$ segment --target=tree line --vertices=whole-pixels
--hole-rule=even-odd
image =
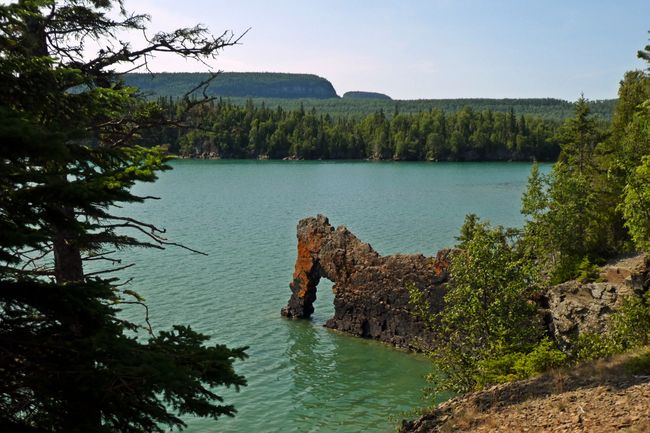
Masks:
[[[185,102],[161,97],[159,104],[170,117],[182,111],[186,117],[180,120],[190,127],[180,130],[173,128],[151,129],[142,133],[142,144],[147,145],[164,144],[171,153],[187,157],[248,158],[271,159],[343,159],[465,161],[487,161],[528,160],[551,161],[556,159],[560,150],[556,136],[561,122],[528,115],[516,115],[512,109],[507,112],[477,111],[469,107],[450,113],[437,109],[412,114],[392,113],[388,115],[383,110],[361,117],[336,117],[320,114],[314,109],[307,111],[302,107],[288,111],[281,108],[272,109],[263,105],[257,107],[250,99],[243,107],[222,99],[187,110],[183,109]]]
[[[555,368],[606,357],[650,344],[650,291],[628,294],[610,317],[606,332],[584,332],[566,341],[556,341],[543,322],[538,310],[550,286],[573,279],[586,283],[598,281],[601,266],[606,260],[625,254],[647,253],[650,249],[650,70],[627,72],[620,84],[618,101],[610,127],[601,129],[584,97],[576,103],[574,116],[566,120],[558,130],[559,156],[550,173],[544,175],[534,163],[522,201],[522,214],[527,218],[523,228],[495,227],[473,215],[468,215],[458,238],[457,251],[450,262],[452,279],[445,297],[445,309],[433,315],[416,286],[408,287],[417,312],[432,328],[437,349],[432,352],[434,390],[466,392],[493,383],[525,378]],[[641,375],[650,372],[650,357],[631,353],[630,358]],[[650,44],[638,56],[650,62]]]
[[[562,121],[572,116],[575,108],[575,102],[552,98],[506,98],[502,99],[476,98],[397,100],[339,98],[316,99],[312,98],[259,98],[229,97],[228,100],[234,104],[244,106],[250,99],[255,106],[280,107],[286,111],[297,110],[302,106],[307,111],[315,109],[318,114],[327,114],[337,117],[362,117],[382,110],[388,115],[398,112],[404,114],[413,114],[437,109],[450,113],[459,111],[469,106],[476,111],[490,111],[507,113],[512,109],[517,116],[522,115],[538,116],[544,119]],[[607,100],[593,100],[588,102],[591,112],[598,118],[602,120],[611,120],[613,111],[616,104],[616,98]]]
[[[388,114],[398,111],[400,113],[416,113],[438,109],[448,112],[456,112],[468,107],[478,111],[508,112],[512,109],[517,116],[523,114],[561,121],[571,116],[576,103],[554,98],[460,98],[438,99],[394,100],[387,96],[383,99],[367,97],[382,95],[374,92],[349,92],[339,97],[328,79],[306,74],[268,73],[231,73],[225,72],[218,75],[204,90],[209,97],[224,97],[236,105],[245,106],[250,100],[255,106],[280,107],[286,111],[298,110],[302,106],[308,111],[315,109],[318,114],[328,114],[332,116],[345,116],[362,117],[382,110]],[[142,95],[149,99],[154,100],[160,97],[182,98],[204,80],[211,76],[206,73],[163,73],[149,74],[140,73],[123,75],[126,84],[138,88]],[[597,117],[604,120],[611,120],[616,99],[589,101],[589,108]],[[351,98],[349,94],[364,94],[364,99]]]

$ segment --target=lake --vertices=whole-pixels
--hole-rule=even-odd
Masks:
[[[249,384],[238,393],[222,389],[217,392],[238,408],[237,417],[217,420],[189,419],[187,432],[392,432],[404,412],[431,404],[423,399],[428,362],[423,356],[399,351],[385,345],[333,332],[321,326],[333,313],[331,283],[321,281],[312,321],[292,321],[281,318],[280,311],[290,296],[289,286],[296,254],[296,223],[302,218],[320,213],[328,216],[333,226],[345,225],[363,241],[370,243],[380,254],[419,253],[434,255],[438,249],[452,245],[466,214],[475,213],[498,225],[521,226],[520,200],[531,165],[526,163],[460,163],[249,161],[178,161],[172,163],[174,170],[163,173],[157,183],[138,185],[135,189],[138,194],[158,196],[162,199],[128,207],[126,213],[166,228],[170,239],[210,254],[204,257],[173,246],[165,251],[136,249],[123,254],[138,265],[120,273],[123,278],[134,277],[131,287],[145,296],[154,328],[160,330],[176,323],[187,324],[229,346],[248,346],[249,360],[237,363],[237,370],[246,376]],[[123,313],[133,320],[143,319],[142,310],[130,309]]]

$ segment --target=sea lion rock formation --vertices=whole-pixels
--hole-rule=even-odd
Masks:
[[[400,347],[419,349],[428,347],[427,342],[431,341],[430,332],[422,320],[412,315],[414,308],[409,302],[408,284],[412,284],[422,292],[434,311],[438,311],[442,308],[445,285],[449,277],[448,273],[450,250],[441,250],[435,258],[421,255],[395,255],[382,257],[368,244],[363,242],[343,226],[334,229],[324,215],[302,219],[297,226],[298,249],[293,280],[290,284],[292,293],[287,306],[282,309],[282,315],[291,318],[309,318],[313,312],[318,282],[323,277],[333,281],[335,314],[325,323],[326,327],[363,337],[377,339]]]

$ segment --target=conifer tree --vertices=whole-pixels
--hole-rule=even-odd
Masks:
[[[234,371],[233,360],[245,358],[244,349],[205,344],[208,338],[183,325],[156,334],[146,320],[136,324],[122,319],[118,313],[124,304],[144,304],[142,298],[110,274],[121,266],[90,272],[86,269],[87,260],[111,261],[110,251],[131,246],[161,248],[174,243],[163,237],[164,231],[145,222],[111,213],[115,206],[147,200],[129,191],[136,181],[154,182],[157,171],[167,169],[165,153],[160,147],[145,148],[134,145],[142,130],[167,123],[158,103],[140,101],[134,89],[123,86],[116,68],[144,66],[154,53],[166,52],[200,60],[212,59],[221,49],[237,42],[228,32],[214,38],[201,26],[148,36],[143,47],[137,49],[115,37],[118,32],[146,30],[147,16],[128,13],[120,0],[23,0],[0,7],[0,432],[162,432],[164,426],[183,427],[182,414],[216,418],[236,412],[213,391],[216,386],[243,386],[246,380]]]

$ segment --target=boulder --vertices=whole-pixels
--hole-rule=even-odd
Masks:
[[[546,310],[546,320],[550,333],[561,343],[566,343],[585,332],[601,333],[607,330],[609,316],[620,308],[625,297],[635,295],[642,295],[650,286],[650,257],[644,254],[614,259],[601,268],[600,277],[597,282],[582,283],[575,280],[570,281],[551,287],[542,298],[543,306]]]

